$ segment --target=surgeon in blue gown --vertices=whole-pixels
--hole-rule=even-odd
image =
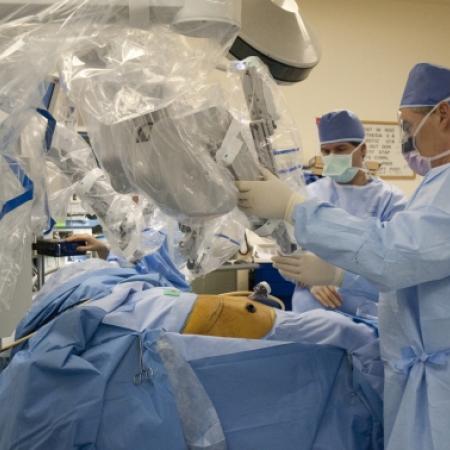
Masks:
[[[382,221],[390,220],[396,212],[403,210],[407,202],[401,191],[378,178],[372,177],[364,167],[364,160],[366,156],[365,131],[361,121],[352,111],[342,110],[325,114],[319,119],[318,130],[322,156],[324,160],[323,178],[306,186],[309,196],[336,206],[357,217],[378,219]],[[297,284],[292,301],[292,310],[298,312],[303,312],[315,309],[336,308],[348,314],[355,315],[364,308],[369,312],[375,312],[377,307],[366,307],[367,303],[378,302],[379,291],[374,285],[363,277],[349,272],[341,272],[341,281],[339,289],[334,285],[320,285],[322,277],[327,270],[334,271],[334,267],[326,265],[311,253],[308,257],[309,273],[308,286]],[[295,273],[280,272],[284,276],[296,283]]]
[[[416,64],[410,72],[399,107],[399,119],[403,134],[402,151],[411,168],[425,177],[404,209],[387,222],[354,216],[326,202],[306,199],[291,190],[278,179],[265,172],[265,180],[253,182],[246,181],[238,183],[241,207],[260,217],[284,219],[294,223],[296,239],[302,247],[313,252],[328,262],[365,277],[377,285],[382,292],[379,305],[381,353],[385,366],[384,417],[386,450],[446,450],[450,444],[450,428],[447,423],[450,412],[450,131],[450,69],[426,63]],[[277,257],[277,264],[295,266],[297,261]],[[300,273],[305,269],[301,267],[295,270]]]

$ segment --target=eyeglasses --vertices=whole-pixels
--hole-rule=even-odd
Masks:
[[[412,127],[411,123],[402,119],[399,119],[399,123],[401,134],[402,153],[407,153],[413,151],[414,149],[413,136]]]

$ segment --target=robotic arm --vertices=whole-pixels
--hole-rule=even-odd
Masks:
[[[21,119],[38,106],[39,84],[51,73],[58,72],[64,89],[79,110],[92,140],[95,153],[116,189],[124,195],[134,189],[145,194],[185,224],[199,226],[233,211],[236,197],[232,179],[257,178],[261,164],[297,186],[298,169],[294,163],[299,144],[283,142],[279,132],[283,121],[262,69],[251,60],[242,63],[239,86],[244,89],[248,112],[247,120],[235,115],[207,83],[208,75],[228,50],[240,59],[258,55],[268,66],[275,79],[286,83],[304,79],[320,58],[314,37],[300,15],[297,4],[291,0],[230,0],[226,1],[196,0],[0,0],[0,65],[3,69],[0,81],[0,109],[9,113],[10,122],[0,128],[0,141],[14,144],[2,145],[2,157],[20,147],[15,144],[27,124]],[[100,218],[114,230],[121,249],[131,248],[123,239],[134,225],[110,215],[112,210],[125,210],[124,205],[112,208],[118,194],[105,177],[94,166],[82,167],[65,140],[62,127],[55,135],[65,145],[54,145],[46,156],[67,176],[77,183],[86,199],[90,200]],[[266,234],[277,233],[284,225],[265,226]],[[214,225],[217,233],[201,232],[202,236],[230,235]],[[267,225],[253,222],[252,228]],[[2,255],[6,260],[13,255]],[[201,89],[210,89],[209,95]]]

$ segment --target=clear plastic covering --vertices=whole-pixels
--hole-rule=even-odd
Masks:
[[[47,230],[51,227],[51,221],[46,186],[46,172],[43,142],[41,135],[35,133],[36,123],[36,115],[31,111],[24,115],[26,123],[22,132],[20,138],[15,156],[21,163],[28,177],[33,180],[34,185],[31,216],[31,226],[33,231],[37,233]]]
[[[231,227],[226,218],[236,205],[236,197],[233,179],[257,179],[260,175],[260,167],[265,167],[284,179],[296,190],[304,189],[300,160],[300,139],[274,82],[265,66],[257,59],[252,58],[225,66],[226,77],[221,83],[201,76],[190,90],[180,95],[169,105],[161,110],[112,125],[105,125],[91,119],[87,124],[100,160],[113,179],[120,180],[125,189],[137,189],[153,199],[162,210],[180,221],[185,237],[181,244],[191,276],[203,275],[218,267],[235,253],[242,241],[243,232],[232,232],[238,239],[216,238],[229,235],[217,230],[221,227]],[[252,228],[262,236],[274,238],[285,254],[297,250],[292,231],[284,222],[250,218]],[[248,221],[232,219],[239,227],[249,226]],[[101,143],[109,150],[101,157]],[[211,258],[205,255],[211,251]]]
[[[182,94],[189,91],[193,82],[198,83],[199,78],[213,68],[218,57],[223,55],[223,45],[228,45],[229,34],[217,39],[209,39],[191,38],[178,34],[173,28],[153,22],[145,29],[139,29],[118,25],[106,26],[100,33],[85,40],[72,51],[65,54],[61,62],[60,74],[69,95],[82,111],[83,115],[91,116],[103,124],[110,125],[140,117],[144,114],[162,110],[168,106]]]
[[[83,264],[73,264],[64,267],[64,270],[59,270],[50,275],[43,286],[33,298],[34,305],[38,305],[45,297],[51,294],[53,290],[76,277],[80,277],[84,274],[111,267],[110,263],[101,259],[91,259],[83,261]]]
[[[250,57],[243,61],[236,61],[223,65],[226,75],[224,88],[231,92],[227,97],[227,108],[233,118],[242,126],[230,127],[227,136],[231,140],[239,136],[237,148],[242,140],[248,145],[240,147],[240,152],[236,155],[241,157],[242,150],[256,154],[259,165],[269,170],[290,185],[293,189],[306,195],[300,156],[302,150],[300,137],[296,126],[286,107],[283,97],[278,87],[270,74],[268,69],[258,58]],[[297,247],[291,226],[285,222],[270,220],[263,221],[255,218],[250,218],[253,231],[263,237],[273,237],[284,253],[293,253]],[[236,178],[246,180],[257,179],[259,175],[244,174],[236,173]],[[235,166],[239,169],[249,165],[237,160],[232,160],[231,167]],[[250,145],[248,137],[249,133],[252,138]],[[232,145],[227,147],[229,155]]]
[[[46,182],[50,215],[56,220],[66,217],[69,203],[71,198],[75,192],[75,186],[71,183],[69,178],[64,175],[52,161],[46,161],[46,166],[45,170],[47,175]]]
[[[0,311],[4,308],[8,308],[14,294],[17,278],[20,273],[24,255],[25,245],[29,244],[29,239],[31,231],[31,225],[30,221],[32,208],[33,190],[33,182],[28,178],[20,164],[9,156],[0,155],[0,225],[1,247],[0,270]]]
[[[63,177],[69,180],[72,185],[72,189],[81,199],[85,207],[97,216],[114,251],[131,259],[135,260],[158,249],[160,245],[143,246],[142,232],[148,225],[148,216],[153,214],[153,209],[148,201],[139,204],[133,200],[131,195],[121,194],[115,191],[112,187],[108,177],[102,169],[98,168],[97,163],[90,147],[80,135],[62,124],[55,123],[51,129],[52,134],[45,157],[59,169]],[[48,130],[49,125],[42,117],[41,122],[36,124],[35,134],[39,136],[39,129],[43,133]],[[156,234],[163,227],[158,223],[153,223],[153,229]],[[146,238],[145,243],[152,242]]]
[[[127,177],[137,190],[152,198],[164,212],[182,221],[199,218],[203,220],[229,212],[235,207],[237,200],[237,192],[232,182],[232,178],[227,171],[216,163],[211,154],[211,149],[221,142],[225,131],[220,125],[222,118],[216,110],[210,109],[179,117],[161,115],[157,113],[145,115],[110,127],[102,127],[91,130],[95,142],[110,143],[106,148],[115,148],[122,152],[118,172],[120,178],[124,170]],[[111,158],[107,160],[103,167],[111,169]],[[111,178],[115,178],[115,171],[110,172]]]
[[[45,190],[44,142],[35,139],[29,128],[35,108],[41,107],[45,89],[44,81],[55,66],[60,51],[67,42],[67,33],[61,19],[83,9],[83,4],[60,2],[53,5],[46,12],[23,17],[26,12],[30,13],[32,9],[25,6],[10,6],[10,15],[4,17],[0,24],[0,183],[2,213],[0,215],[0,262],[0,307],[8,307],[12,300],[18,276],[22,269],[25,245],[30,245],[32,233],[42,233],[49,223],[48,206]],[[78,33],[84,34],[84,27],[78,27]],[[75,14],[72,21],[77,21]]]
[[[199,226],[194,226],[180,225],[180,229],[185,234],[179,244],[181,253],[186,261],[186,274],[188,278],[193,278],[204,275],[215,270],[234,257],[239,251],[245,239],[245,229],[251,226],[246,216],[239,209],[235,208],[229,213]]]
[[[166,335],[162,335],[156,345],[157,349],[167,371],[176,402],[188,450],[227,450],[227,445],[221,423],[216,410],[206,391],[190,365],[179,352]]]
[[[5,299],[4,290],[10,292],[19,269],[20,247],[25,245],[25,236],[42,234],[51,224],[51,217],[64,215],[68,197],[76,192],[84,206],[98,217],[114,250],[133,261],[156,250],[160,239],[151,239],[163,229],[169,236],[170,253],[183,259],[176,264],[186,266],[191,278],[216,269],[236,253],[243,239],[245,227],[250,227],[260,234],[274,238],[285,253],[295,249],[295,241],[284,222],[246,218],[237,208],[236,179],[258,179],[261,167],[266,167],[285,180],[295,189],[302,189],[302,174],[299,162],[300,143],[276,85],[263,64],[257,59],[222,63],[239,29],[241,1],[237,0],[66,0],[11,4],[0,24],[0,157],[10,156],[33,185],[32,200],[0,218],[0,228],[10,230],[0,235],[2,261],[8,261],[8,275],[0,288],[0,297]],[[11,168],[4,161],[1,167],[2,203],[20,194],[20,184],[9,183]],[[223,68],[217,80],[217,65]],[[80,137],[79,131],[85,132],[87,140]]]
[[[209,136],[210,127],[202,128],[202,120],[209,113],[190,106],[180,113],[173,104],[178,102],[207,76],[232,42],[238,30],[240,15],[240,1],[175,1],[172,7],[156,5],[151,16],[139,18],[139,27],[128,26],[120,20],[104,27],[102,31],[84,40],[63,56],[60,66],[61,81],[72,101],[76,103],[91,138],[94,150],[101,164],[110,175],[114,187],[120,192],[127,193],[138,190],[149,196],[168,214],[186,220],[191,217],[213,217],[230,211],[236,205],[236,191],[225,172],[210,159],[207,145],[221,136]],[[142,2],[135,2],[142,15]]]

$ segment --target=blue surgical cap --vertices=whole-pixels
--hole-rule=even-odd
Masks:
[[[433,106],[450,97],[450,70],[444,67],[425,63],[421,63],[414,66],[410,72],[400,104],[400,108],[414,107]]]
[[[342,110],[325,114],[318,120],[318,127],[320,142],[320,144],[325,144],[341,142],[362,142],[365,138],[365,130],[359,118],[353,113],[347,110]]]

